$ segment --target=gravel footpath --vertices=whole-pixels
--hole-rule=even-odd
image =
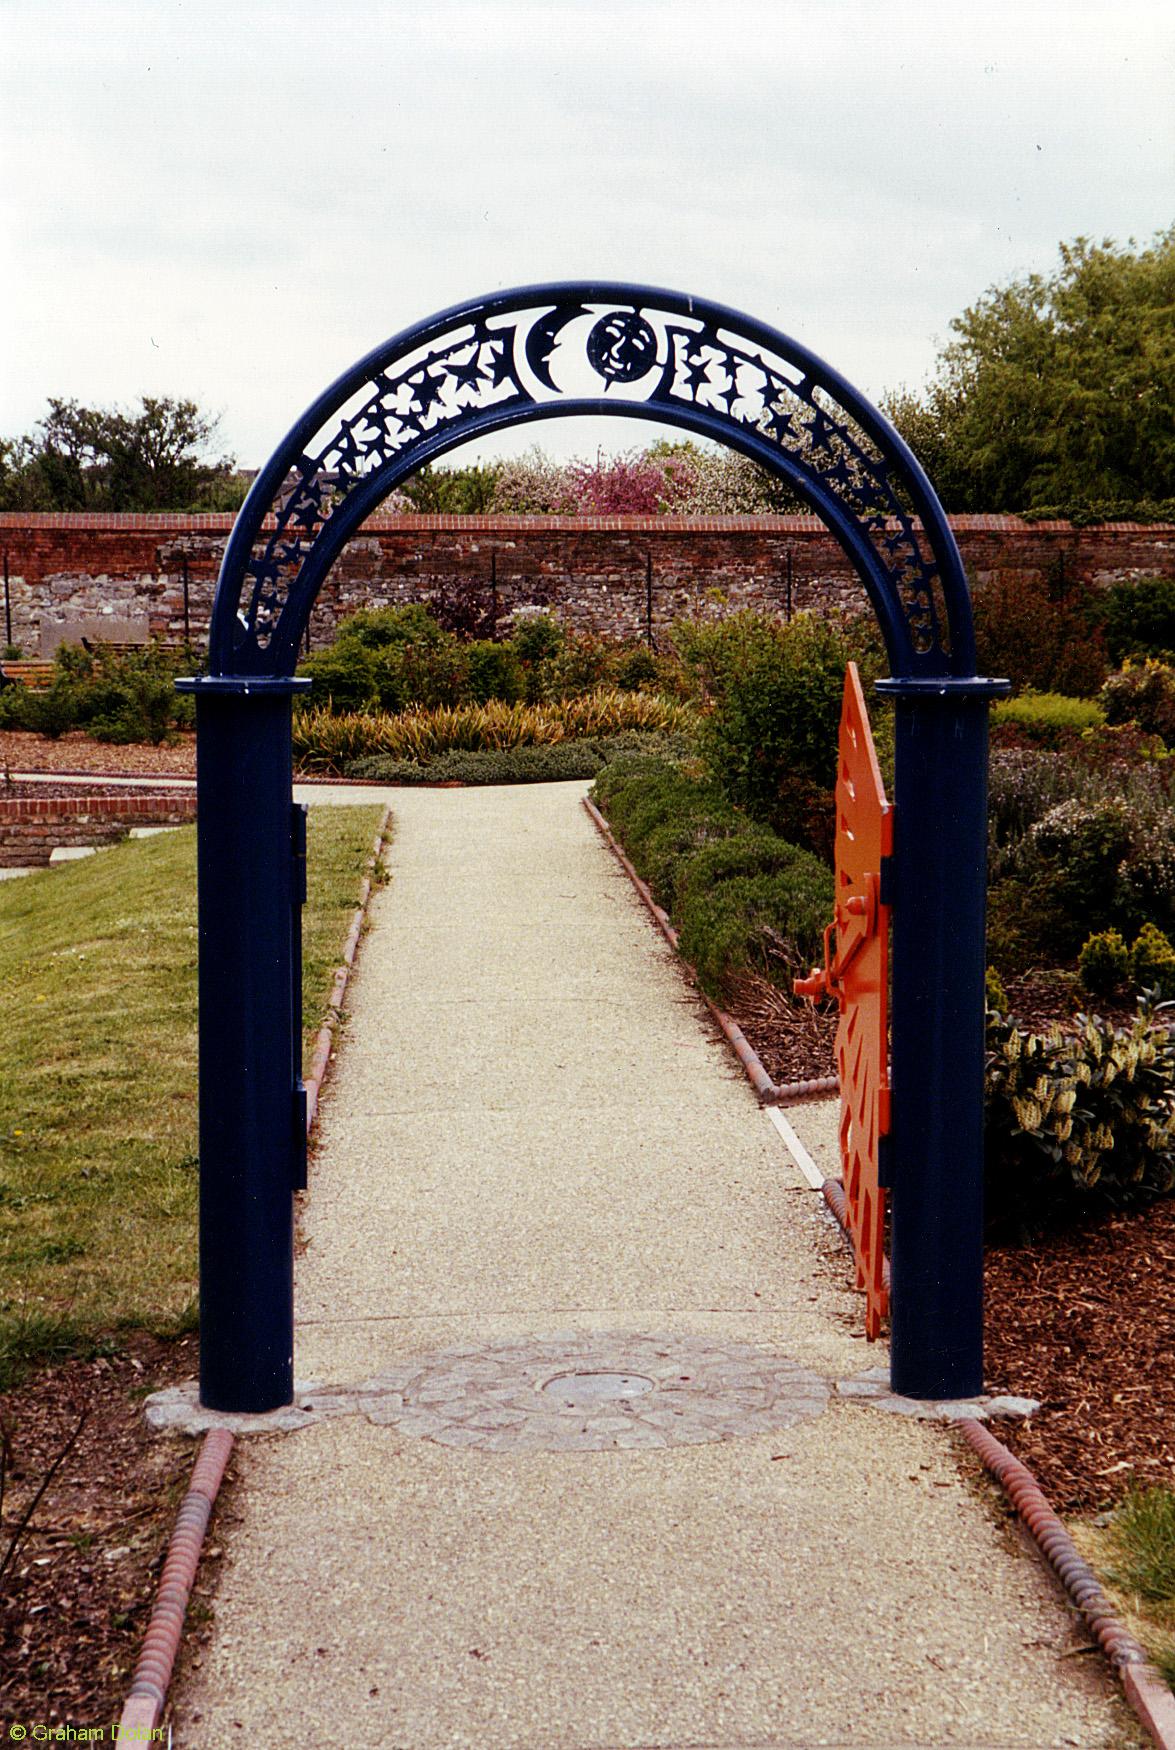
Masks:
[[[1131,1746],[1139,1731],[1083,1635],[1035,1559],[1019,1547],[950,1433],[836,1399],[830,1384],[872,1365],[840,1240],[579,804],[583,784],[397,794],[391,884],[376,899],[312,1171],[299,1270],[298,1376],[360,1396],[323,1393],[320,1425],[242,1443],[211,1644],[178,1695],[176,1744],[195,1747],[246,1742],[549,1750],[744,1750],[801,1745]],[[811,1114],[806,1141],[818,1152],[825,1115]]]

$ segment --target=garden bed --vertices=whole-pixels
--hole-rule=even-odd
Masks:
[[[193,1456],[189,1442],[161,1440],[147,1429],[142,1400],[148,1392],[191,1376],[197,1368],[194,1336],[167,1343],[138,1332],[121,1340],[109,1355],[71,1360],[41,1372],[4,1397],[1,1425],[10,1456],[0,1549],[1,1561],[33,1491],[62,1453],[66,1455],[0,1585],[0,1716],[49,1726],[90,1724],[117,1718],[145,1630],[158,1573]]]
[[[1142,1486],[1175,1482],[1175,1377],[1169,1361],[1175,1346],[1175,1199],[1166,1198],[1146,1210],[1091,1218],[1031,1243],[989,1248],[986,1261],[987,1311],[987,1377],[990,1390],[1038,1397],[1043,1409],[1029,1421],[1000,1435],[1034,1472],[1058,1511],[1086,1511],[1118,1501],[1132,1483]]]
[[[0,771],[7,773],[23,772],[148,777],[195,777],[195,733],[180,733],[171,744],[134,743],[125,745],[97,742],[81,731],[73,731],[54,739],[24,731],[0,730]]]
[[[1175,1198],[1166,1198],[1141,1211],[1092,1215],[1028,1242],[989,1246],[986,1255],[986,1380],[989,1391],[1038,1398],[1043,1408],[1027,1423],[1001,1428],[1001,1437],[1033,1471],[1058,1512],[1090,1512],[1118,1502],[1131,1487],[1175,1482],[1175,1376],[1169,1362],[1175,1347]],[[833,1073],[832,1046],[836,1013],[793,1004],[767,981],[749,978],[737,982],[728,1007],[777,1084]],[[1014,1007],[1026,1009],[1034,1029],[1070,1020],[1072,982],[1041,977],[1019,981]],[[1105,1018],[1127,1022],[1134,1011],[1124,1009]]]

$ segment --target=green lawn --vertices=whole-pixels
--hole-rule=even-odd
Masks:
[[[0,993],[5,1021],[0,1059],[0,1389],[26,1359],[63,1353],[118,1329],[137,1326],[164,1333],[191,1325],[195,1306],[197,1167],[195,828],[124,844],[77,863],[0,885]],[[309,814],[309,900],[304,916],[304,1006],[308,1042],[319,1027],[381,811],[323,806]]]

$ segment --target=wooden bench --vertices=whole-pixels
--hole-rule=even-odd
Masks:
[[[49,659],[15,659],[11,660],[0,660],[0,674],[5,682],[16,683],[34,689],[44,689],[51,685],[57,671],[55,662]]]

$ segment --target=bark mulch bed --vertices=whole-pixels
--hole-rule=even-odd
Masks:
[[[191,1336],[169,1344],[138,1333],[119,1342],[117,1354],[40,1369],[0,1398],[0,1425],[6,1458],[0,1536],[0,1563],[16,1536],[16,1548],[0,1581],[0,1720],[46,1725],[107,1726],[117,1719],[145,1633],[159,1570],[193,1460],[193,1445],[148,1434],[141,1401],[151,1391],[196,1372],[196,1341]],[[19,1529],[37,1491],[58,1459],[60,1463],[26,1530]]]
[[[0,774],[19,772],[62,773],[92,773],[106,776],[193,777],[195,773],[195,733],[180,734],[173,745],[130,744],[120,745],[97,742],[80,731],[72,731],[55,740],[25,732],[0,731]]]
[[[1175,1197],[1135,1212],[1089,1217],[1028,1243],[989,1246],[986,1259],[986,1368],[989,1390],[1037,1398],[1043,1409],[1025,1426],[1002,1424],[997,1433],[1033,1471],[1056,1509],[1071,1512],[1099,1509],[1119,1499],[1132,1484],[1175,1483]],[[730,993],[729,1009],[777,1084],[832,1074],[836,1012],[793,1003],[779,989],[751,976]],[[1041,1032],[1056,1020],[1064,1027],[1081,1005],[1081,994],[1067,975],[1038,973],[1008,983],[1009,1006],[1023,1024]],[[1104,1020],[1127,1026],[1136,1012],[1131,1004],[1098,1002],[1097,1011]]]
[[[1175,1201],[1168,1197],[1145,1210],[1087,1220],[1029,1245],[991,1247],[987,1254],[987,1372],[990,1389],[1037,1397],[1043,1408],[1026,1426],[1000,1429],[1000,1436],[1034,1472],[1057,1509],[1071,1511],[1098,1509],[1118,1499],[1130,1485],[1175,1484]]]
[[[791,999],[780,987],[755,974],[746,972],[731,984],[726,1005],[776,1085],[836,1075],[834,1044],[838,1015],[833,1003],[818,1007],[806,1000]]]

